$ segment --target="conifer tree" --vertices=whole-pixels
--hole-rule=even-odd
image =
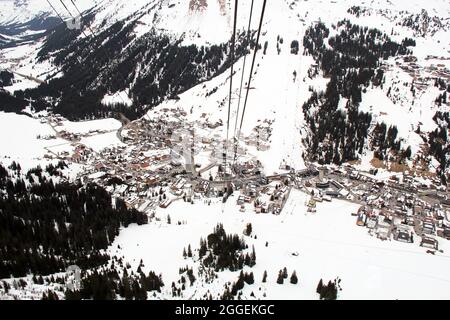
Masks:
[[[323,282],[321,278],[317,286],[316,292],[319,294],[321,293],[323,286]]]
[[[286,279],[288,278],[288,272],[286,267],[284,267],[283,272],[283,278]]]
[[[283,284],[284,282],[283,272],[284,271],[280,270],[277,278],[277,283],[279,284]]]
[[[298,282],[298,278],[296,274],[296,271],[294,270],[291,276],[290,281],[291,284],[297,284]]]
[[[262,282],[265,283],[266,283],[267,279],[267,271],[265,270],[263,274]]]

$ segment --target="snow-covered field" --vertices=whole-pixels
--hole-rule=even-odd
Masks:
[[[38,120],[24,115],[0,112],[0,141],[0,157],[18,161],[24,168],[37,165],[43,158],[47,152],[45,148],[48,148],[56,145],[65,144],[63,150],[67,151],[71,150],[70,145],[65,145],[66,141],[58,138],[47,140],[38,138],[38,135],[42,137],[55,135],[55,133],[49,125]]]
[[[113,131],[107,133],[99,134],[91,136],[84,138],[81,139],[81,143],[88,147],[97,152],[102,150],[108,147],[115,147],[125,145],[118,139],[116,131]]]
[[[65,152],[72,153],[74,149],[74,145],[69,141],[56,137],[57,132],[65,131],[70,133],[85,134],[86,136],[81,138],[80,142],[95,151],[100,151],[106,147],[122,145],[117,136],[117,132],[121,125],[120,122],[114,119],[106,119],[78,122],[63,121],[61,126],[53,128],[47,122],[46,118],[37,119],[28,116],[11,113],[0,112],[0,134],[2,138],[0,141],[0,158],[5,160],[2,162],[8,163],[12,161],[17,161],[25,168],[30,168],[42,163],[49,162],[44,158],[45,154],[53,157],[62,155]]]
[[[63,121],[61,126],[57,126],[55,129],[59,131],[63,130],[70,133],[86,134],[97,130],[107,131],[118,130],[121,126],[120,121],[110,118],[106,118],[108,119],[104,119],[85,121],[77,122],[67,121]]]
[[[448,299],[450,290],[450,245],[449,241],[440,240],[440,247],[445,251],[434,256],[425,253],[426,249],[419,247],[418,243],[408,244],[392,241],[383,242],[367,234],[367,229],[356,226],[355,219],[350,213],[357,210],[357,205],[338,200],[318,204],[317,214],[306,213],[306,194],[293,190],[285,208],[279,216],[239,212],[235,197],[231,197],[223,208],[220,202],[209,205],[199,202],[192,205],[179,201],[164,209],[157,209],[156,217],[161,219],[144,226],[131,226],[123,230],[109,250],[112,254],[123,255],[135,271],[142,258],[146,269],[162,273],[166,288],[170,293],[170,284],[179,279],[178,269],[187,265],[199,266],[190,259],[185,260],[182,255],[183,249],[189,245],[198,250],[200,237],[206,238],[218,223],[223,223],[226,232],[241,235],[247,223],[252,223],[253,233],[258,238],[243,236],[250,247],[254,244],[256,252],[256,265],[251,269],[244,269],[255,274],[255,283],[244,287],[244,296],[248,298],[253,291],[257,298],[278,299],[317,299],[316,289],[319,279],[332,280],[338,277],[342,279],[340,299]],[[185,298],[199,298],[208,290],[215,295],[224,293],[224,282],[237,280],[239,273],[226,271],[219,274],[219,279],[208,285],[195,284],[185,292]],[[287,281],[282,285],[276,283],[277,272],[285,267],[291,275],[295,269],[300,283],[294,286]],[[264,269],[268,272],[268,283],[262,283]],[[171,217],[171,224],[167,224],[167,215]]]

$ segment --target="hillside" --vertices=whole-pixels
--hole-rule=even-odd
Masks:
[[[10,137],[0,143],[0,218],[20,231],[27,240],[17,252],[14,236],[2,238],[8,259],[0,267],[0,297],[40,298],[43,294],[70,299],[313,299],[324,298],[324,291],[317,289],[320,279],[328,283],[334,299],[407,299],[448,297],[449,203],[450,153],[449,132],[450,52],[449,47],[450,7],[447,0],[409,1],[369,0],[268,0],[260,31],[258,27],[263,1],[239,0],[233,60],[231,48],[235,8],[232,0],[122,0],[74,1],[53,1],[56,11],[31,0],[7,1],[0,19],[0,134]],[[82,264],[84,290],[67,290],[60,277],[70,263]],[[70,15],[77,16],[80,9],[80,28],[70,28]],[[35,247],[42,234],[47,234],[44,249]],[[92,262],[79,258],[92,254]],[[406,241],[396,241],[402,231]],[[251,3],[253,15],[248,29]],[[64,23],[54,15],[61,12]],[[27,210],[15,215],[20,206]],[[29,272],[44,279],[33,279]],[[38,211],[29,210],[36,203]]]
[[[424,159],[409,159],[420,164],[422,170],[445,172],[447,143],[428,153],[427,148],[430,133],[438,134],[447,124],[432,119],[437,114],[444,111],[447,103],[436,105],[435,100],[448,90],[448,55],[446,39],[448,22],[445,12],[445,1],[431,1],[424,6],[414,2],[398,7],[392,3],[381,1],[371,3],[370,8],[348,1],[336,3],[319,1],[320,11],[313,2],[294,1],[290,3],[282,0],[270,3],[266,15],[260,44],[268,48],[259,53],[243,132],[249,134],[259,122],[271,121],[273,154],[280,155],[274,166],[284,159],[295,167],[302,167],[304,160],[328,163],[363,159],[362,165],[369,166],[376,143],[372,141],[377,123],[397,127],[399,144],[392,153],[390,149],[379,158],[402,162],[410,157],[401,156],[407,149],[412,155],[423,154]],[[11,65],[17,72],[30,73],[47,82],[15,95],[33,97],[36,111],[49,108],[71,119],[110,116],[119,111],[132,119],[161,104],[181,106],[186,110],[195,109],[197,116],[206,111],[214,117],[225,120],[227,92],[226,75],[216,78],[229,67],[227,43],[231,37],[232,21],[231,3],[224,1],[207,1],[202,5],[193,1],[176,3],[169,1],[114,1],[106,3],[100,2],[83,14],[83,30],[69,30],[62,24],[25,55],[32,63],[21,67]],[[368,68],[383,69],[382,86],[363,86],[358,110],[372,114],[359,140],[363,147],[350,146],[351,150],[358,149],[357,154],[341,149],[349,147],[343,139],[339,155],[333,155],[332,149],[339,148],[336,144],[319,156],[315,139],[324,140],[324,135],[316,136],[300,107],[309,99],[311,87],[315,93],[325,89],[329,76],[321,71],[321,63],[314,54],[304,49],[305,32],[319,21],[330,31],[329,39],[341,31],[334,27],[345,19],[357,26],[374,28],[398,43],[411,38],[414,44],[403,51],[390,54]],[[242,66],[250,1],[243,1],[238,12],[239,46],[237,50],[237,76],[239,79]],[[20,47],[4,53],[7,61],[12,61]],[[342,94],[338,104],[345,112],[347,96]],[[291,54],[291,44],[299,43],[298,54]],[[258,21],[256,13],[250,29],[256,30]],[[401,113],[407,120],[400,123],[394,119]],[[237,112],[236,98],[233,102],[232,117]],[[305,149],[318,156],[304,157]],[[182,93],[180,101],[169,100]],[[240,88],[237,84],[234,89],[235,98]],[[194,100],[202,97],[201,107]],[[215,28],[205,27],[214,21]],[[438,79],[443,82],[436,88],[435,84]],[[260,7],[256,4],[254,12],[259,12]],[[206,85],[194,86],[209,80]]]

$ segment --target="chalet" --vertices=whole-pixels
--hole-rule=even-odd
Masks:
[[[143,212],[148,208],[151,203],[151,201],[149,200],[144,201],[139,207],[138,210],[142,212]]]
[[[389,239],[391,226],[390,222],[384,217],[380,215],[378,218],[377,224],[375,229],[375,233],[379,239],[385,240]]]
[[[336,188],[339,189],[339,190],[344,188],[344,187],[341,183],[337,182],[339,181],[331,180],[331,184]]]
[[[358,210],[358,215],[360,214],[364,214],[370,217],[373,216],[374,212],[373,214],[373,209],[371,207],[367,206],[360,206],[360,208]]]
[[[274,204],[272,210],[273,214],[277,214],[276,215],[280,214],[281,210],[281,206],[280,206],[276,204]]]
[[[139,200],[138,197],[134,196],[131,197],[126,200],[126,204],[128,208],[133,208],[137,209],[135,207],[137,204]]]
[[[202,137],[202,143],[205,144],[210,144],[212,143],[212,139],[207,137]]]
[[[87,177],[92,180],[99,179],[105,177],[107,174],[105,172],[99,171],[101,172],[96,172],[92,174],[91,174]]]
[[[255,197],[257,194],[256,187],[254,186],[247,186],[244,190],[244,194],[250,197]]]
[[[182,189],[186,183],[186,180],[183,178],[179,178],[176,182],[172,184],[171,189],[172,191],[176,191]]]
[[[171,199],[167,199],[165,200],[162,202],[161,202],[159,206],[161,207],[159,208],[167,208],[172,202],[172,200]]]
[[[99,162],[100,163],[96,163],[95,165],[95,169],[99,171],[105,172],[109,170],[108,169],[104,164]]]
[[[210,182],[208,181],[201,181],[200,183],[196,185],[195,190],[196,192],[203,193],[207,192],[209,190]]]
[[[350,178],[350,179],[355,180],[357,180],[359,177],[359,173],[357,171],[353,171],[352,173],[351,171]]]
[[[410,226],[414,226],[415,224],[414,218],[411,216],[407,216],[406,219],[406,224]]]
[[[316,196],[313,196],[313,200],[316,202],[323,202],[322,196],[318,195],[314,195]]]
[[[394,232],[394,239],[398,241],[403,242],[409,243],[412,242],[411,234],[407,226],[405,225],[399,225]]]
[[[397,198],[397,204],[401,205],[405,202],[405,198],[403,195]]]
[[[124,184],[122,185],[121,185],[115,190],[117,194],[124,195],[127,190],[128,190],[129,186]]]
[[[163,167],[159,167],[157,170],[159,173],[164,174],[168,173],[170,170],[171,169],[167,166],[161,166]]]
[[[339,191],[339,195],[343,197],[347,197],[349,195],[349,191],[343,188],[344,189],[340,189]]]
[[[374,218],[368,218],[366,222],[366,227],[370,229],[371,230],[375,229],[377,224],[377,220]]]
[[[358,214],[356,224],[359,226],[364,226],[366,225],[367,217],[364,213],[360,213],[362,214]]]
[[[340,196],[340,192],[333,190],[329,190],[325,191],[325,193],[330,199],[329,201],[331,201],[331,199],[330,197],[337,198]],[[326,195],[325,197],[324,195],[324,201],[325,199]]]
[[[245,196],[243,195],[239,195],[238,199],[237,200],[237,204],[239,205],[243,205],[245,202]]]
[[[450,240],[450,229],[449,227],[445,227],[443,231],[443,237],[448,240]]]
[[[435,239],[431,237],[425,236],[423,236],[421,241],[420,246],[427,248],[434,249],[434,250],[438,250],[438,241]]]
[[[432,235],[435,234],[436,229],[435,228],[434,224],[430,222],[424,221],[422,224],[422,232],[426,234]]]
[[[159,176],[155,175],[156,176],[151,176],[146,179],[145,181],[147,184],[147,185],[151,186],[158,185],[156,184],[160,181]]]
[[[323,181],[316,182],[316,187],[322,189],[324,189],[329,188],[330,184],[331,183],[327,180],[321,180]]]

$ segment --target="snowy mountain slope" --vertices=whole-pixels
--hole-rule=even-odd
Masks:
[[[356,17],[347,11],[352,2],[327,3],[321,2],[320,12],[309,2],[295,2],[289,5],[283,1],[270,3],[266,14],[261,44],[268,42],[267,54],[260,52],[257,58],[257,68],[252,82],[243,130],[244,135],[249,135],[256,126],[266,120],[274,121],[270,150],[262,153],[259,158],[263,161],[268,172],[276,172],[281,162],[285,162],[298,169],[305,165],[299,156],[305,151],[300,142],[307,132],[300,106],[309,98],[309,86],[324,91],[327,80],[320,77],[310,79],[307,75],[308,70],[314,62],[310,57],[291,55],[289,45],[292,40],[301,40],[307,26],[319,19],[331,26],[342,19],[348,19],[362,26],[375,27],[391,35],[395,41],[400,41],[406,37],[414,37],[414,31],[406,27],[397,26],[384,16],[376,14],[366,17]],[[440,69],[444,70],[449,67],[448,52],[448,31],[440,30],[433,36],[425,35],[416,41],[417,45],[413,49],[413,55],[417,57],[417,65],[424,66],[417,69],[417,74],[413,77],[403,68],[405,64],[401,58],[386,61],[387,69],[384,88],[373,87],[363,94],[360,110],[370,112],[377,121],[397,126],[405,146],[411,146],[414,155],[419,151],[423,142],[421,136],[414,132],[419,125],[426,132],[434,131],[438,125],[432,118],[437,111],[445,111],[448,105],[436,106],[434,101],[441,91],[434,87],[432,79],[434,75],[430,65],[442,64]],[[182,94],[179,101],[168,100],[159,107],[180,107],[192,113],[191,118],[198,119],[205,111],[210,119],[221,119],[225,124],[227,112],[229,73]],[[233,91],[231,124],[234,129],[242,64],[242,58],[237,64],[237,69]],[[385,6],[384,2],[371,2],[371,6],[393,11],[392,16],[405,9],[420,13],[423,7],[414,2],[406,8],[392,5]],[[405,85],[421,78],[428,79],[425,87],[415,97]],[[426,8],[436,14],[445,14],[445,3],[440,0]],[[280,44],[281,52],[277,51],[276,45],[278,36],[284,38],[284,43]],[[444,58],[434,60],[429,57],[434,54],[444,55]],[[241,15],[245,17],[246,6],[239,7]],[[226,137],[225,126],[220,128],[222,137]],[[248,64],[244,80],[248,78]],[[241,18],[241,29],[246,27]],[[371,165],[366,162],[362,166],[366,168]],[[436,162],[430,168],[435,171]],[[254,28],[258,21],[254,18]]]
[[[118,21],[125,20],[135,20],[138,22],[134,31],[138,37],[144,34],[153,28],[166,34],[169,34],[176,38],[183,37],[185,40],[184,44],[196,43],[200,45],[213,44],[217,44],[225,42],[229,39],[229,32],[221,32],[230,28],[230,17],[229,12],[225,6],[221,6],[222,1],[209,1],[207,8],[202,10],[192,7],[190,1],[179,1],[159,0],[147,1],[137,0],[129,1],[119,0],[112,3],[101,4],[93,10],[95,13],[95,21],[92,26],[95,28],[102,28],[110,26]],[[214,28],[209,27],[214,24]]]
[[[1,8],[0,15],[0,26],[26,23],[37,17],[45,16],[46,17],[50,16],[58,17],[46,0],[2,0],[0,3]],[[86,10],[96,5],[100,0],[73,0],[77,7],[82,11]],[[65,9],[63,5],[60,1],[50,0],[51,4],[62,17],[70,17],[69,13]],[[64,4],[74,12],[76,12],[70,0],[65,0]]]
[[[49,3],[54,7],[52,8],[47,1],[29,0],[4,0],[0,2],[1,9],[0,14],[0,34],[11,36],[10,38],[3,37],[0,40],[0,48],[5,48],[17,46],[24,43],[30,43],[42,38],[51,30],[61,23],[61,18],[67,21],[69,18],[79,16],[75,6],[80,10],[84,11],[95,5],[96,1],[74,0],[63,2],[54,0]],[[68,7],[69,13],[64,6],[64,4]]]
[[[422,131],[430,132],[438,128],[433,118],[437,111],[445,111],[446,105],[436,106],[434,101],[442,91],[434,87],[433,80],[437,74],[449,74],[448,30],[449,5],[443,0],[402,2],[384,1],[292,1],[279,0],[268,3],[260,43],[263,47],[267,41],[267,53],[258,52],[255,72],[249,97],[243,131],[244,135],[250,135],[258,124],[271,121],[270,149],[260,158],[267,159],[268,172],[276,171],[280,163],[284,162],[296,168],[304,167],[303,155],[306,150],[300,141],[310,134],[300,107],[310,96],[310,89],[325,90],[328,80],[320,75],[309,77],[309,70],[316,62],[308,56],[303,56],[302,40],[306,29],[321,20],[331,31],[331,35],[338,34],[333,25],[346,18],[356,25],[378,29],[399,43],[407,37],[415,38],[416,46],[411,49],[416,60],[414,65],[398,56],[383,62],[386,73],[383,88],[371,86],[363,95],[360,110],[371,113],[373,122],[382,121],[389,125],[397,125],[404,149],[409,145],[415,155],[422,147],[424,137],[414,132],[420,126]],[[150,107],[161,102],[160,98],[146,97],[146,92],[157,90],[161,91],[163,70],[156,78],[152,74],[160,72],[151,66],[142,45],[151,46],[154,37],[168,37],[169,41],[185,47],[191,45],[208,47],[225,44],[231,38],[233,1],[211,0],[205,2],[156,0],[152,1],[132,0],[97,1],[87,12],[90,21],[82,24],[87,38],[81,33],[71,35],[70,43],[94,43],[94,37],[87,28],[88,24],[105,45],[112,46],[122,39],[126,39],[116,51],[110,51],[116,57],[119,51],[127,53],[113,62],[96,77],[82,82],[79,90],[106,86],[107,91],[99,100],[120,103],[125,102],[129,107],[131,99],[140,109],[143,103]],[[179,106],[188,111],[193,110],[192,121],[207,111],[209,117],[226,121],[229,73],[218,72],[220,76],[181,94],[179,101],[167,100],[160,107]],[[50,62],[61,59],[59,76],[67,74],[69,83],[73,77],[69,72],[67,65],[79,68],[70,56],[71,50],[77,50],[78,46],[74,45],[60,55],[60,51],[49,52],[44,60]],[[231,126],[234,134],[240,77],[243,61],[242,57],[237,63],[233,92]],[[237,27],[240,32],[246,31],[251,1],[240,1]],[[258,1],[255,5],[251,29],[256,30],[262,5]],[[189,84],[163,94],[163,100],[187,89]],[[300,42],[299,55],[290,54],[290,46],[293,40]],[[119,63],[128,75],[125,85],[117,73]],[[86,63],[92,65],[91,58],[78,50],[75,54],[83,57]],[[419,82],[417,95],[407,88]],[[197,75],[194,84],[211,78]],[[183,75],[191,62],[177,71]],[[113,76],[118,83],[112,86],[108,81]],[[401,115],[406,115],[405,120],[399,123],[396,118]],[[247,81],[250,63],[243,78]],[[365,159],[370,159],[370,150],[367,150]],[[94,54],[105,55],[99,48]],[[45,48],[52,39],[43,42]],[[244,100],[241,96],[241,113]],[[122,66],[127,62],[127,70]],[[253,150],[257,155],[261,150]],[[143,89],[137,89],[145,84]]]

